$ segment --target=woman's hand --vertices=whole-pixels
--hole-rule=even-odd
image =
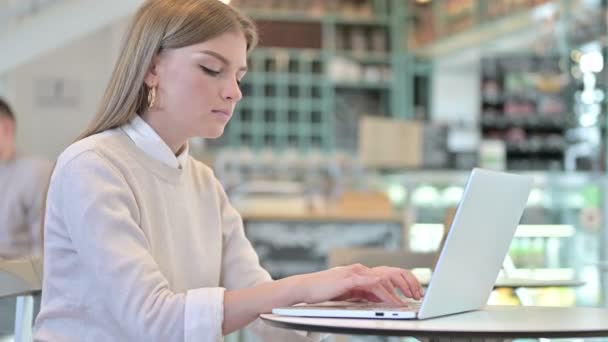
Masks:
[[[406,297],[415,299],[416,300],[420,300],[424,292],[416,277],[410,272],[412,271],[394,267],[381,266],[372,268],[372,271],[377,274],[386,279],[385,287],[392,289],[398,288]]]
[[[339,267],[320,272],[298,275],[260,284],[254,287],[228,291],[224,292],[224,319],[223,332],[227,334],[243,327],[251,322],[262,313],[270,313],[273,308],[293,305],[304,302],[311,304],[333,300],[342,300],[363,299],[395,306],[408,306],[395,292],[398,288],[406,296],[419,299],[422,291],[417,280],[409,271],[391,267],[381,267],[369,268],[359,264]]]
[[[417,280],[409,271],[391,267],[381,267],[371,268],[358,264],[348,266],[338,267],[320,272],[300,275],[293,277],[295,287],[304,294],[303,301],[311,304],[331,300],[365,299],[370,301],[383,302],[390,305],[403,306],[407,304],[396,295],[395,290],[399,288],[405,296],[420,299],[422,290]]]

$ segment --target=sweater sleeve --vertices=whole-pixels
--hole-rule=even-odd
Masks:
[[[108,299],[104,304],[113,321],[127,335],[124,340],[139,341],[221,341],[223,309],[223,288],[203,288],[191,290],[184,294],[173,292],[152,255],[146,236],[139,226],[139,209],[134,195],[122,174],[100,155],[92,151],[85,151],[62,167],[58,178],[60,198],[57,204],[61,206],[62,214],[70,238],[83,266],[89,271],[90,291],[96,291]]]
[[[245,236],[242,218],[230,203],[220,183],[216,179],[216,186],[220,199],[220,208],[222,212],[223,234],[222,285],[229,290],[251,287],[272,280],[267,271],[261,267],[258,257],[250,242]],[[316,333],[293,331],[271,327],[258,318],[248,326],[256,335],[263,337],[264,341],[272,342],[292,341],[290,342],[318,341],[327,336]]]

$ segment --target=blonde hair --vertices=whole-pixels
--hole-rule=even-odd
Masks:
[[[163,50],[185,47],[205,41],[229,31],[239,31],[244,34],[247,44],[247,53],[257,45],[258,37],[254,23],[247,17],[232,7],[217,0],[147,0],[138,10],[130,26],[124,43],[98,110],[94,118],[87,128],[77,139],[78,140],[103,131],[121,126],[129,121],[138,113],[143,113],[148,107],[147,99],[149,90],[143,81],[152,63],[153,57]]]

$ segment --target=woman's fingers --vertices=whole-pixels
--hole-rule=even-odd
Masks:
[[[379,284],[373,288],[372,287],[371,292],[384,302],[388,304],[399,306],[403,306],[405,303],[402,301],[395,295],[394,290],[388,290],[383,284]]]
[[[386,279],[381,282],[384,287],[390,295],[393,300],[397,303],[401,305],[404,305],[405,303],[398,295],[395,290],[396,287],[392,279],[388,278],[389,279]]]
[[[374,294],[372,292],[366,291],[362,291],[360,299],[361,298],[362,298],[368,301],[373,302],[379,303],[383,301],[382,300]]]
[[[382,274],[378,274],[371,269],[360,264],[354,264],[349,267],[350,277],[349,290],[363,290],[371,293],[378,299],[383,302],[390,303],[395,305],[402,304],[398,297],[394,293],[393,289]]]
[[[421,291],[420,286],[415,278],[406,271],[399,270],[393,274],[393,280],[396,285],[406,297],[412,298],[418,300],[421,298]]]
[[[397,294],[395,290],[398,288],[405,296],[419,300],[423,294],[422,289],[417,279],[409,271],[398,268],[384,267],[379,267],[371,269],[360,264],[355,264],[344,268],[348,271],[347,282],[345,292],[349,292],[352,297],[371,299],[375,301],[380,301],[395,305],[402,305],[406,304]]]
[[[406,297],[412,298],[416,298],[416,292],[412,290],[409,284],[403,276],[399,273],[398,272],[395,276],[395,281],[396,285]]]
[[[348,273],[346,278],[347,282],[347,290],[353,290],[357,288],[362,288],[374,286],[381,281],[381,276],[369,271],[365,266],[359,264],[355,264],[348,267],[347,271]]]
[[[395,291],[395,285],[392,280],[388,277],[386,277],[380,282],[384,288],[395,302],[397,302],[402,305],[403,305],[403,301],[401,299]]]
[[[413,298],[417,300],[418,300],[423,296],[424,292],[422,288],[422,287],[417,279],[411,272],[404,270],[403,269],[400,273],[402,278],[403,278],[408,285],[409,287],[412,291],[414,295]]]
[[[378,297],[368,290],[360,289],[356,290],[354,290],[351,294],[351,295],[350,299],[359,300],[364,300],[370,302],[382,302],[382,300],[378,298]]]
[[[386,267],[378,267],[371,269],[359,264],[349,265],[351,266],[337,267],[330,270],[298,277],[308,284],[326,284],[315,288],[309,285],[310,289],[305,302],[314,303],[327,300],[346,300],[358,298],[378,302],[383,302],[393,305],[407,305],[396,291],[397,287],[405,296],[420,299],[422,290],[416,278],[409,271],[398,268]]]
[[[357,274],[347,278],[348,283],[347,284],[348,291],[353,289],[362,287],[362,288],[374,286],[378,284],[381,280],[381,278],[373,274],[369,275],[361,275]]]
[[[393,288],[393,292],[395,287],[399,289],[406,297],[413,298],[417,300],[421,298],[423,292],[421,287],[418,281],[412,273],[407,270],[402,269],[398,268],[386,267],[379,267],[372,269],[378,274],[387,277],[391,280]]]

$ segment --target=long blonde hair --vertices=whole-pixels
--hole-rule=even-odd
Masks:
[[[225,32],[238,31],[243,33],[247,42],[248,53],[257,43],[258,37],[254,23],[239,11],[217,0],[147,0],[138,10],[127,32],[126,38],[98,110],[94,118],[87,128],[76,140],[79,140],[94,134],[123,125],[132,119],[138,113],[143,113],[147,108],[148,87],[144,84],[144,79],[152,63],[153,57],[164,49],[180,48],[206,41]]]

